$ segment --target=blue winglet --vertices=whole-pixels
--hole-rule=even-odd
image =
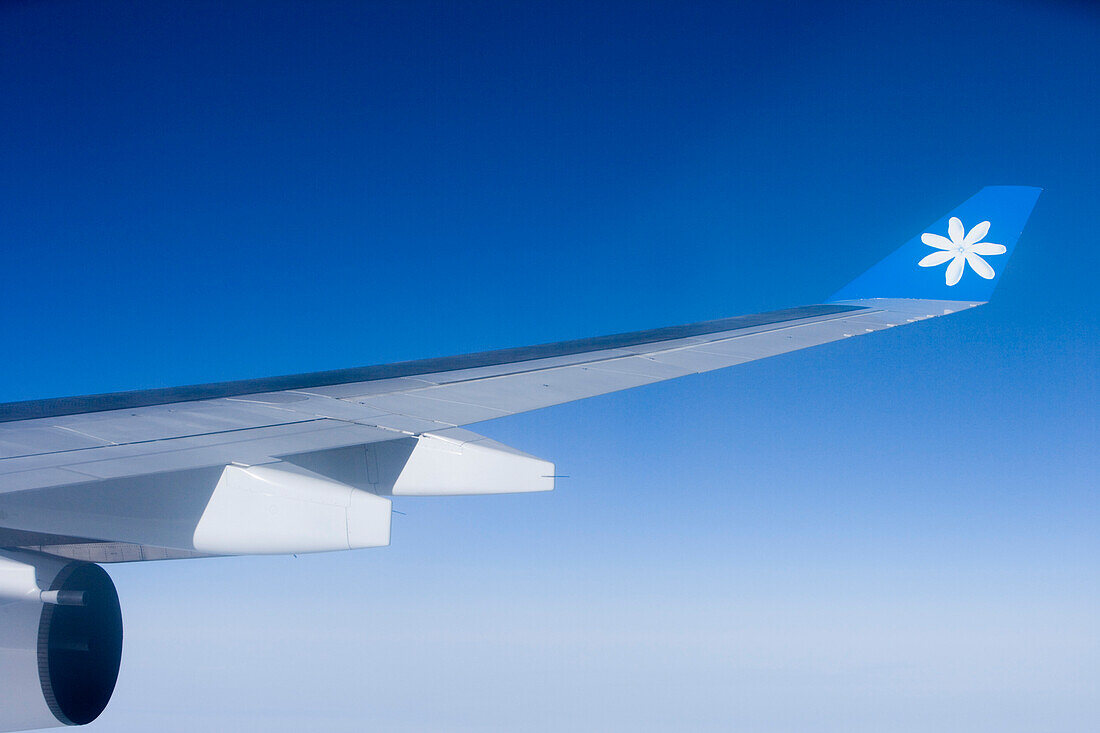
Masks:
[[[830,297],[830,302],[883,298],[896,298],[980,302],[988,301],[1023,229],[1042,189],[1022,186],[987,186]]]

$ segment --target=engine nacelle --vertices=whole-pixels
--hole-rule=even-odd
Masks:
[[[121,611],[115,587],[107,573],[97,565],[30,553],[0,551],[0,561],[8,573],[17,573],[22,568],[33,569],[33,576],[27,574],[28,591],[20,597],[10,592],[0,593],[0,732],[89,723],[101,714],[113,693],[120,665],[123,637]],[[70,602],[57,603],[59,597]]]

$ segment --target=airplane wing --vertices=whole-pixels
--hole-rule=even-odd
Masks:
[[[259,474],[290,484],[313,483],[293,502],[311,504],[310,491],[354,489],[370,497],[535,491],[553,488],[553,466],[459,428],[473,423],[738,364],[960,311],[986,302],[1039,194],[1038,188],[987,187],[838,292],[829,302],[765,313],[624,334],[458,356],[290,376],[173,388],[0,404],[0,547],[35,547],[56,554],[103,562],[204,554],[287,553],[388,544],[388,507],[374,501],[370,510],[386,517],[355,540],[344,534],[306,538],[313,529],[299,512],[286,515],[297,527],[271,524],[268,541],[252,526],[250,538],[233,537],[235,525],[261,507],[232,502],[212,526],[228,476],[239,474],[246,483]]]
[[[554,465],[468,431],[464,425],[720,368],[966,310],[987,302],[1039,195],[1039,188],[985,187],[823,303],[688,325],[468,355],[290,376],[163,389],[0,404],[0,630],[6,613],[40,607],[37,673],[50,715],[62,722],[78,722],[99,704],[85,700],[86,710],[49,685],[48,663],[41,663],[42,626],[50,613],[75,613],[70,606],[92,611],[113,597],[93,563],[220,555],[297,553],[383,546],[390,542],[391,497],[541,491],[554,488]],[[0,711],[16,708],[0,691]],[[0,731],[16,725],[0,713]]]

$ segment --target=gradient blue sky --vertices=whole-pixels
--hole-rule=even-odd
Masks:
[[[1,401],[244,378],[427,357],[652,327],[819,301],[987,183],[1046,188],[990,307],[727,370],[484,424],[478,431],[555,462],[568,478],[550,495],[398,501],[391,548],[332,555],[111,566],[122,599],[128,638],[116,697],[93,730],[396,731],[1084,731],[1100,720],[1100,478],[1096,216],[1100,185],[1100,15],[1089,3],[802,3],[415,3],[25,2],[0,6]]]

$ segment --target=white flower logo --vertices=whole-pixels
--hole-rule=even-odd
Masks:
[[[990,221],[984,221],[976,225],[964,237],[964,227],[960,219],[951,216],[948,228],[949,239],[934,233],[924,233],[921,237],[921,242],[942,251],[932,252],[917,263],[922,267],[930,267],[937,266],[951,260],[946,270],[946,285],[955,286],[961,279],[966,263],[982,278],[991,279],[995,276],[994,270],[980,255],[988,256],[1004,254],[1008,249],[1003,245],[981,241],[990,228]]]

